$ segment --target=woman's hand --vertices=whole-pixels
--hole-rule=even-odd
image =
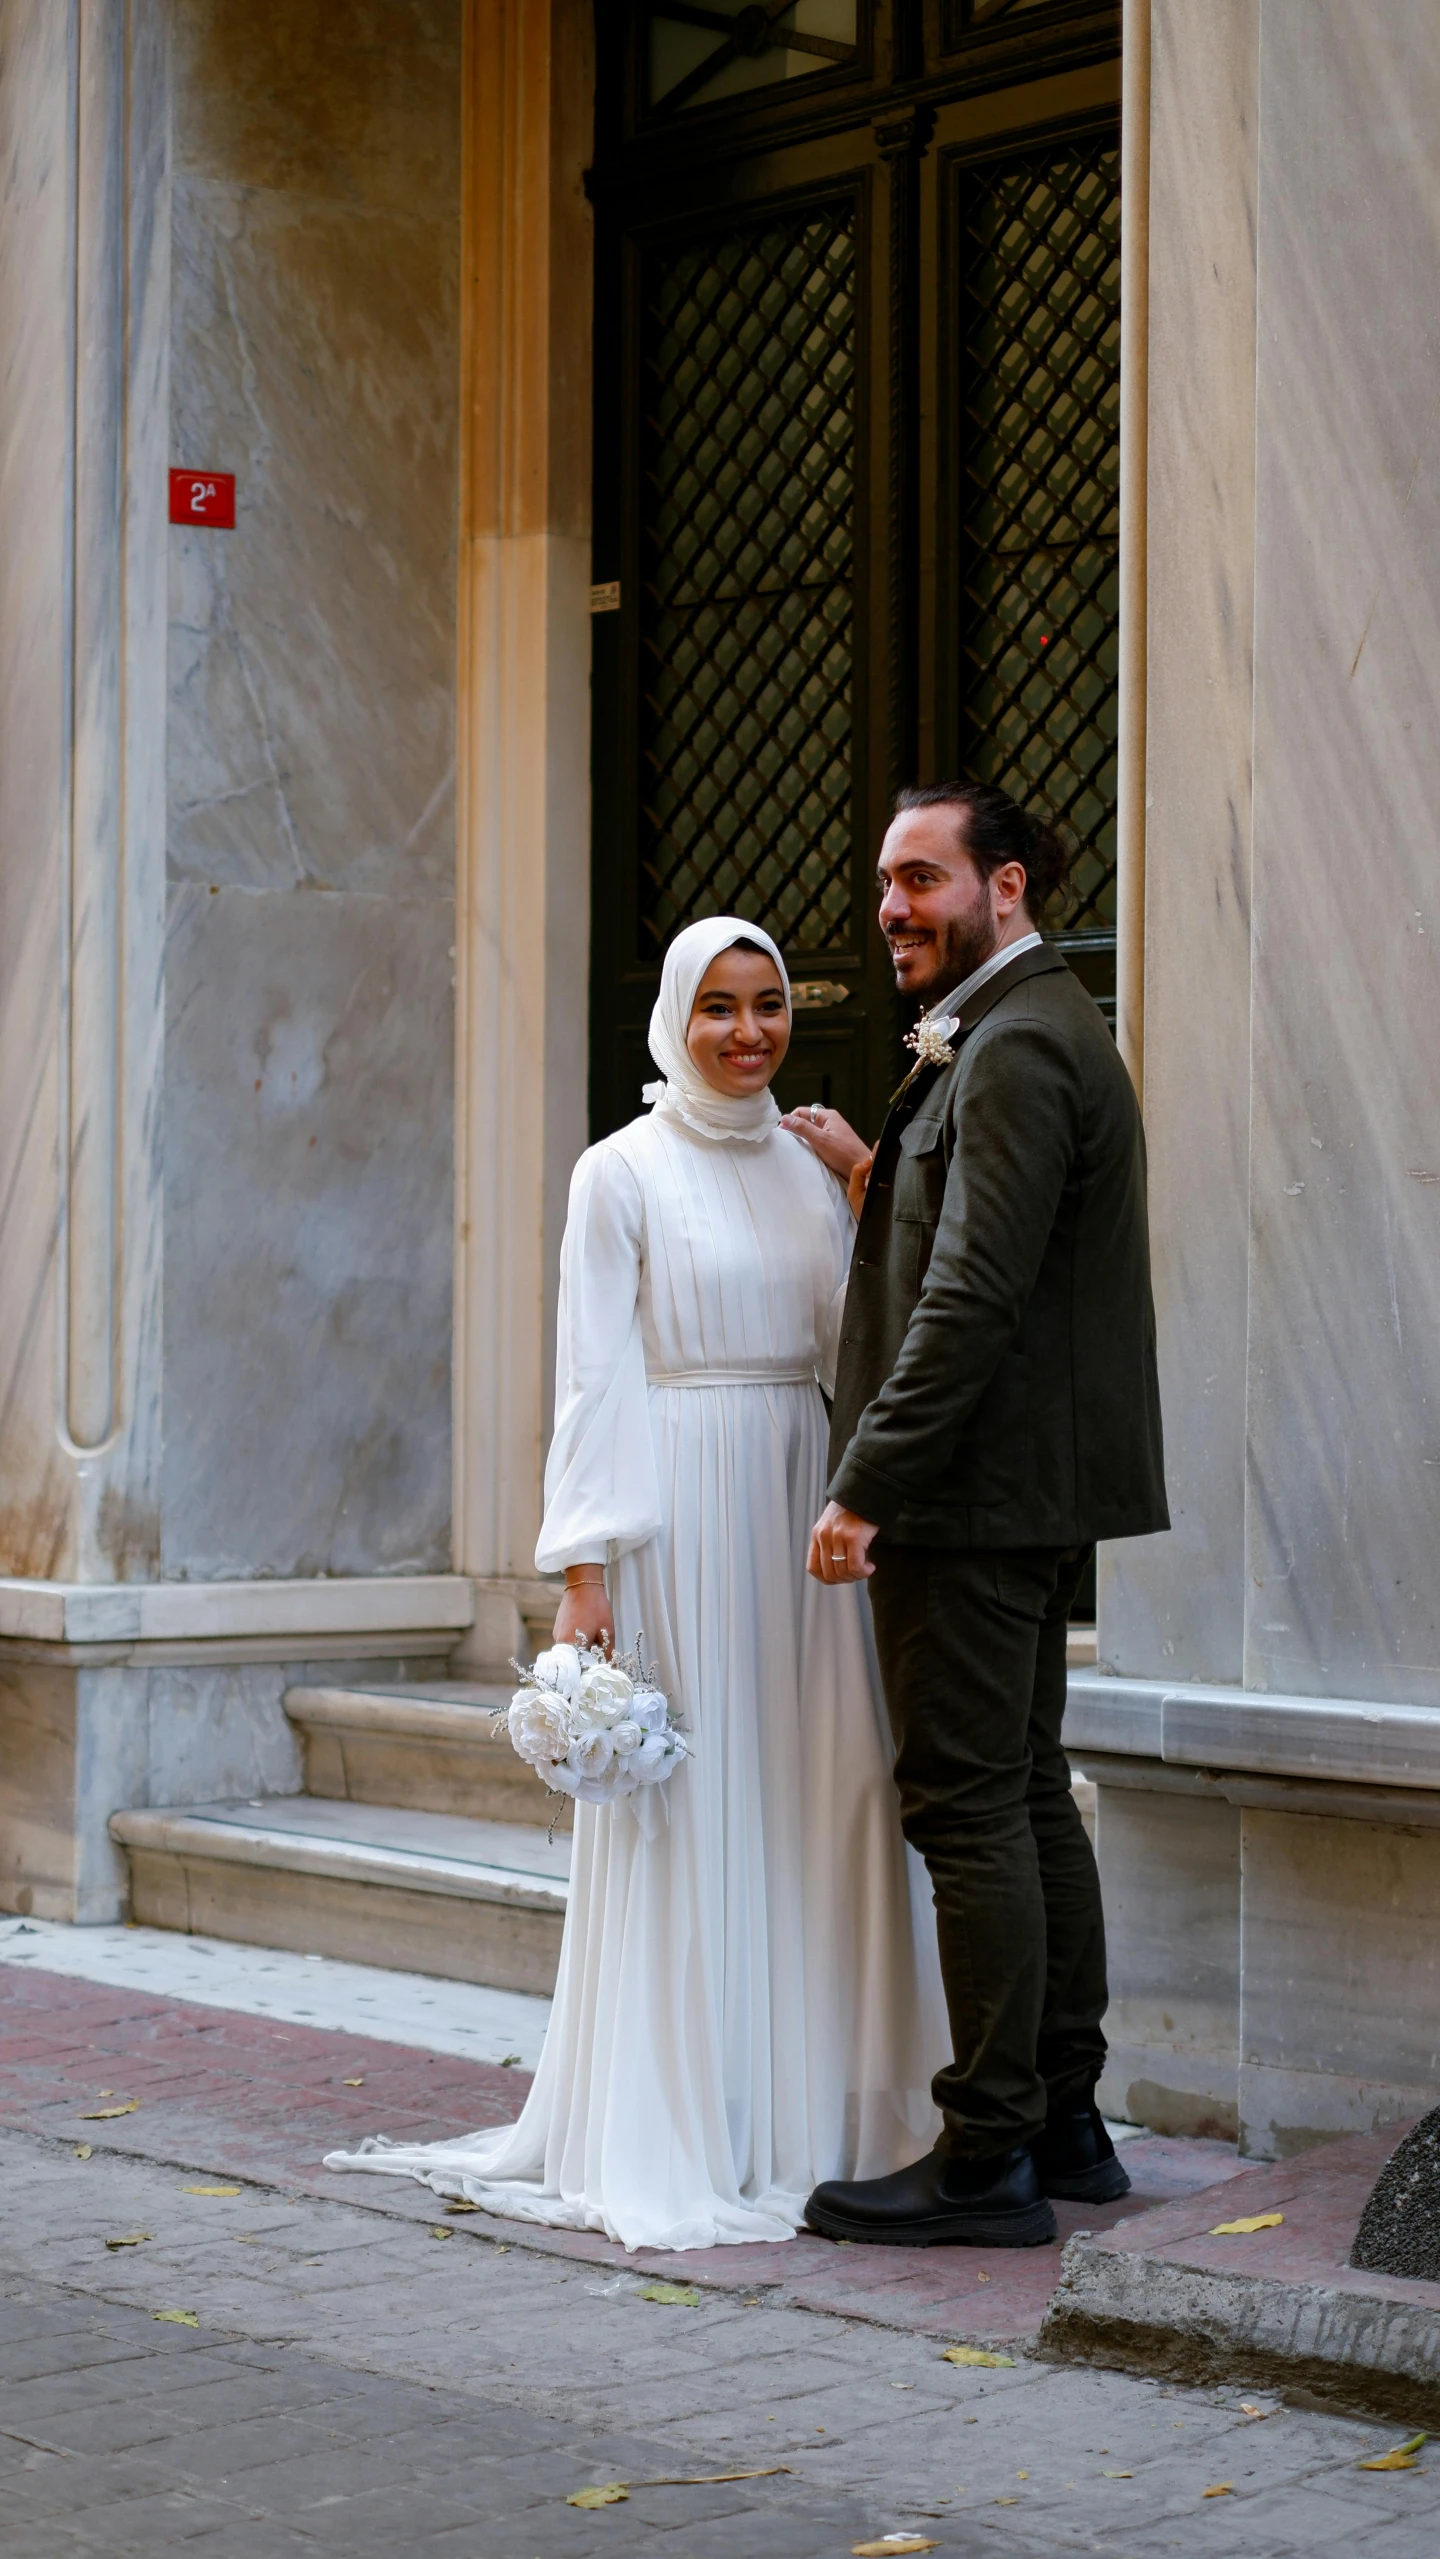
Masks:
[[[862,1166],[868,1171],[872,1152],[837,1110],[817,1104],[783,1115],[782,1125],[803,1141],[820,1160],[848,1187],[853,1174]]]
[[[596,1566],[566,1569],[567,1586],[556,1615],[552,1640],[586,1648],[598,1646],[611,1653],[614,1648],[614,1618],[604,1582]]]

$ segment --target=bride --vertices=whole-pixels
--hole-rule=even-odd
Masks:
[[[770,937],[731,917],[685,929],[669,947],[648,1040],[666,1082],[645,1089],[654,1111],[592,1147],[575,1168],[562,1258],[556,1417],[536,1567],[566,1575],[556,1641],[643,1643],[694,1753],[668,1783],[606,1807],[577,1806],[570,1894],[551,2021],[529,2099],[514,2125],[431,2146],[366,2145],[325,2164],[409,2175],[508,2217],[601,2231],[627,2246],[675,2249],[790,2238],[817,2181],[883,2175],[934,2141],[930,2070],[948,2049],[928,1888],[902,1843],[868,1618],[859,1586],[825,1588],[805,1574],[808,1533],[825,1500],[827,1409],[853,1226],[840,1183],[784,1126],[768,1088],[790,1042],[789,979]]]

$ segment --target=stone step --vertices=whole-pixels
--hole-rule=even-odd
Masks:
[[[132,1917],[144,1924],[544,1995],[553,1990],[568,1888],[570,1841],[536,1825],[298,1795],[174,1808],[135,1808],[113,1814],[109,1831],[128,1853],[132,1882]]]
[[[573,1828],[573,1805],[549,1794],[493,1724],[494,1710],[506,1707],[514,1686],[441,1679],[435,1682],[294,1687],[286,1692],[285,1709],[303,1739],[306,1791],[328,1799],[470,1816],[484,1821],[545,1826],[558,1809],[557,1832]]]

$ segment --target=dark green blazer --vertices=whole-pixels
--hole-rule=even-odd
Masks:
[[[892,1105],[877,1150],[855,1244],[832,1419],[830,1495],[901,1543],[997,1548],[1077,1545],[1168,1528],[1148,1247],[1144,1140],[1136,1096],[1102,1016],[1057,952],[1043,946],[1022,953],[963,1005],[953,1064],[920,1070]]]

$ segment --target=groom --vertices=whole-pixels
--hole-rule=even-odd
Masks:
[[[930,1870],[954,2055],[933,2082],[945,2129],[933,2153],[891,2177],[820,2185],[807,2206],[811,2227],[836,2238],[893,2243],[1039,2244],[1056,2236],[1050,2196],[1101,2202],[1128,2190],[1093,2097],[1104,2056],[1105,1942],[1098,1878],[1062,1751],[1067,1618],[1095,1542],[1167,1528],[1148,1249],[1144,1141],[1134,1092],[1099,1010],[1036,926],[1069,865],[1061,840],[1000,789],[966,783],[902,791],[880,856],[881,914],[900,992],[923,1001],[915,1067],[895,1097],[872,1160],[855,1244],[833,1414],[830,1500],[812,1536],[809,1570],[828,1583],[869,1579],[905,1835]]]

